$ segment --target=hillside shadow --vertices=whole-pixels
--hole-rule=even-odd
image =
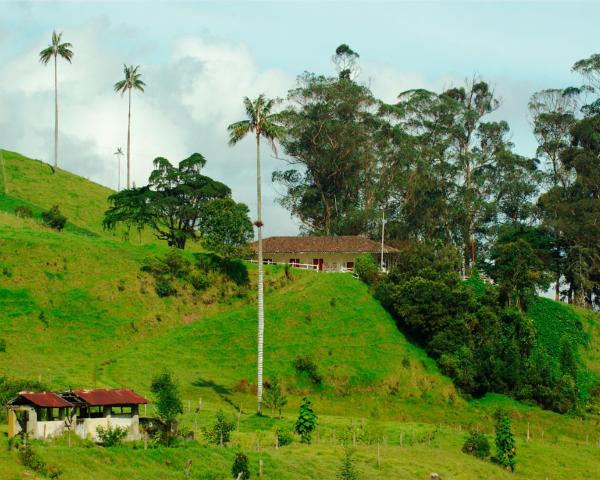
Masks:
[[[196,381],[192,382],[193,386],[201,388],[210,388],[219,395],[231,395],[231,390],[223,385],[218,384],[211,380],[200,378],[199,377]]]

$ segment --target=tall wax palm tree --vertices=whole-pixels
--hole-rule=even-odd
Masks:
[[[129,189],[131,185],[131,153],[130,144],[131,110],[131,91],[134,89],[144,92],[145,83],[141,79],[141,73],[138,72],[139,66],[129,65],[131,66],[124,65],[124,72],[125,78],[114,85],[114,89],[116,93],[120,93],[122,95],[126,92],[128,92],[128,124],[127,147],[127,188]]]
[[[71,63],[73,55],[72,47],[72,43],[61,43],[62,33],[57,34],[55,30],[52,35],[52,40],[50,45],[40,52],[40,62],[47,65],[50,60],[54,58],[54,76],[55,98],[55,121],[54,144],[54,166],[58,167],[58,104],[57,69],[57,59],[59,56]]]
[[[116,155],[118,159],[118,186],[117,191],[120,191],[121,171],[121,159],[123,155],[122,148],[118,147],[114,155]]]
[[[276,153],[275,141],[282,136],[282,129],[275,122],[275,117],[271,112],[276,102],[261,95],[252,102],[248,97],[243,98],[247,119],[229,125],[229,144],[232,146],[251,133],[255,135],[256,141],[257,192],[257,219],[255,223],[258,234],[258,353],[257,357],[258,363],[257,393],[258,399],[257,411],[260,415],[262,407],[263,381],[263,353],[264,329],[263,273],[262,229],[263,225],[262,216],[261,180],[260,161],[260,141],[261,137],[267,140],[272,150]]]

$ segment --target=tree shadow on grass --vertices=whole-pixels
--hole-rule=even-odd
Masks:
[[[200,378],[193,382],[192,383],[193,386],[203,388],[211,388],[216,393],[221,396],[227,395],[231,395],[231,390],[223,385],[218,384],[211,380]]]

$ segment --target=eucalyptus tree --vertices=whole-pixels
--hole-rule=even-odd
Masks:
[[[58,167],[58,85],[57,62],[59,56],[71,63],[73,55],[72,44],[67,42],[61,43],[62,37],[62,33],[58,33],[53,31],[51,43],[48,47],[42,50],[39,55],[41,64],[47,65],[53,58],[54,62],[54,79],[55,101],[55,120],[54,143],[54,166]]]
[[[233,146],[250,134],[255,135],[256,145],[257,192],[257,218],[256,222],[258,241],[258,340],[257,409],[258,413],[262,413],[263,379],[263,354],[264,332],[264,307],[263,284],[262,214],[260,151],[260,144],[261,138],[265,138],[275,155],[277,151],[275,142],[283,136],[283,130],[276,122],[276,115],[272,112],[277,101],[268,98],[261,94],[254,101],[245,96],[243,103],[246,111],[247,119],[236,122],[228,126],[229,136],[229,145]]]
[[[124,65],[124,74],[125,78],[115,83],[114,88],[115,92],[123,95],[126,91],[128,94],[128,123],[127,146],[127,188],[129,189],[131,185],[131,134],[131,95],[133,89],[144,92],[145,83],[141,79],[141,73],[138,72],[139,66],[128,65]]]

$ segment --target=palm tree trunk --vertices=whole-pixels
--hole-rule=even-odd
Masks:
[[[262,411],[263,383],[263,352],[264,330],[264,312],[263,289],[263,258],[262,235],[261,190],[260,155],[260,138],[257,133],[256,141],[257,163],[257,218],[258,240],[258,362],[257,385],[257,411],[260,415]]]
[[[57,81],[57,57],[58,56],[54,55],[55,90],[55,118],[54,141],[54,163],[55,169],[58,165],[57,154],[58,148],[57,143],[58,145],[58,104]]]
[[[129,103],[128,112],[128,124],[127,147],[127,189],[131,188],[130,176],[131,174],[131,162],[130,141],[130,137],[131,115],[131,87],[128,90],[128,99]]]

